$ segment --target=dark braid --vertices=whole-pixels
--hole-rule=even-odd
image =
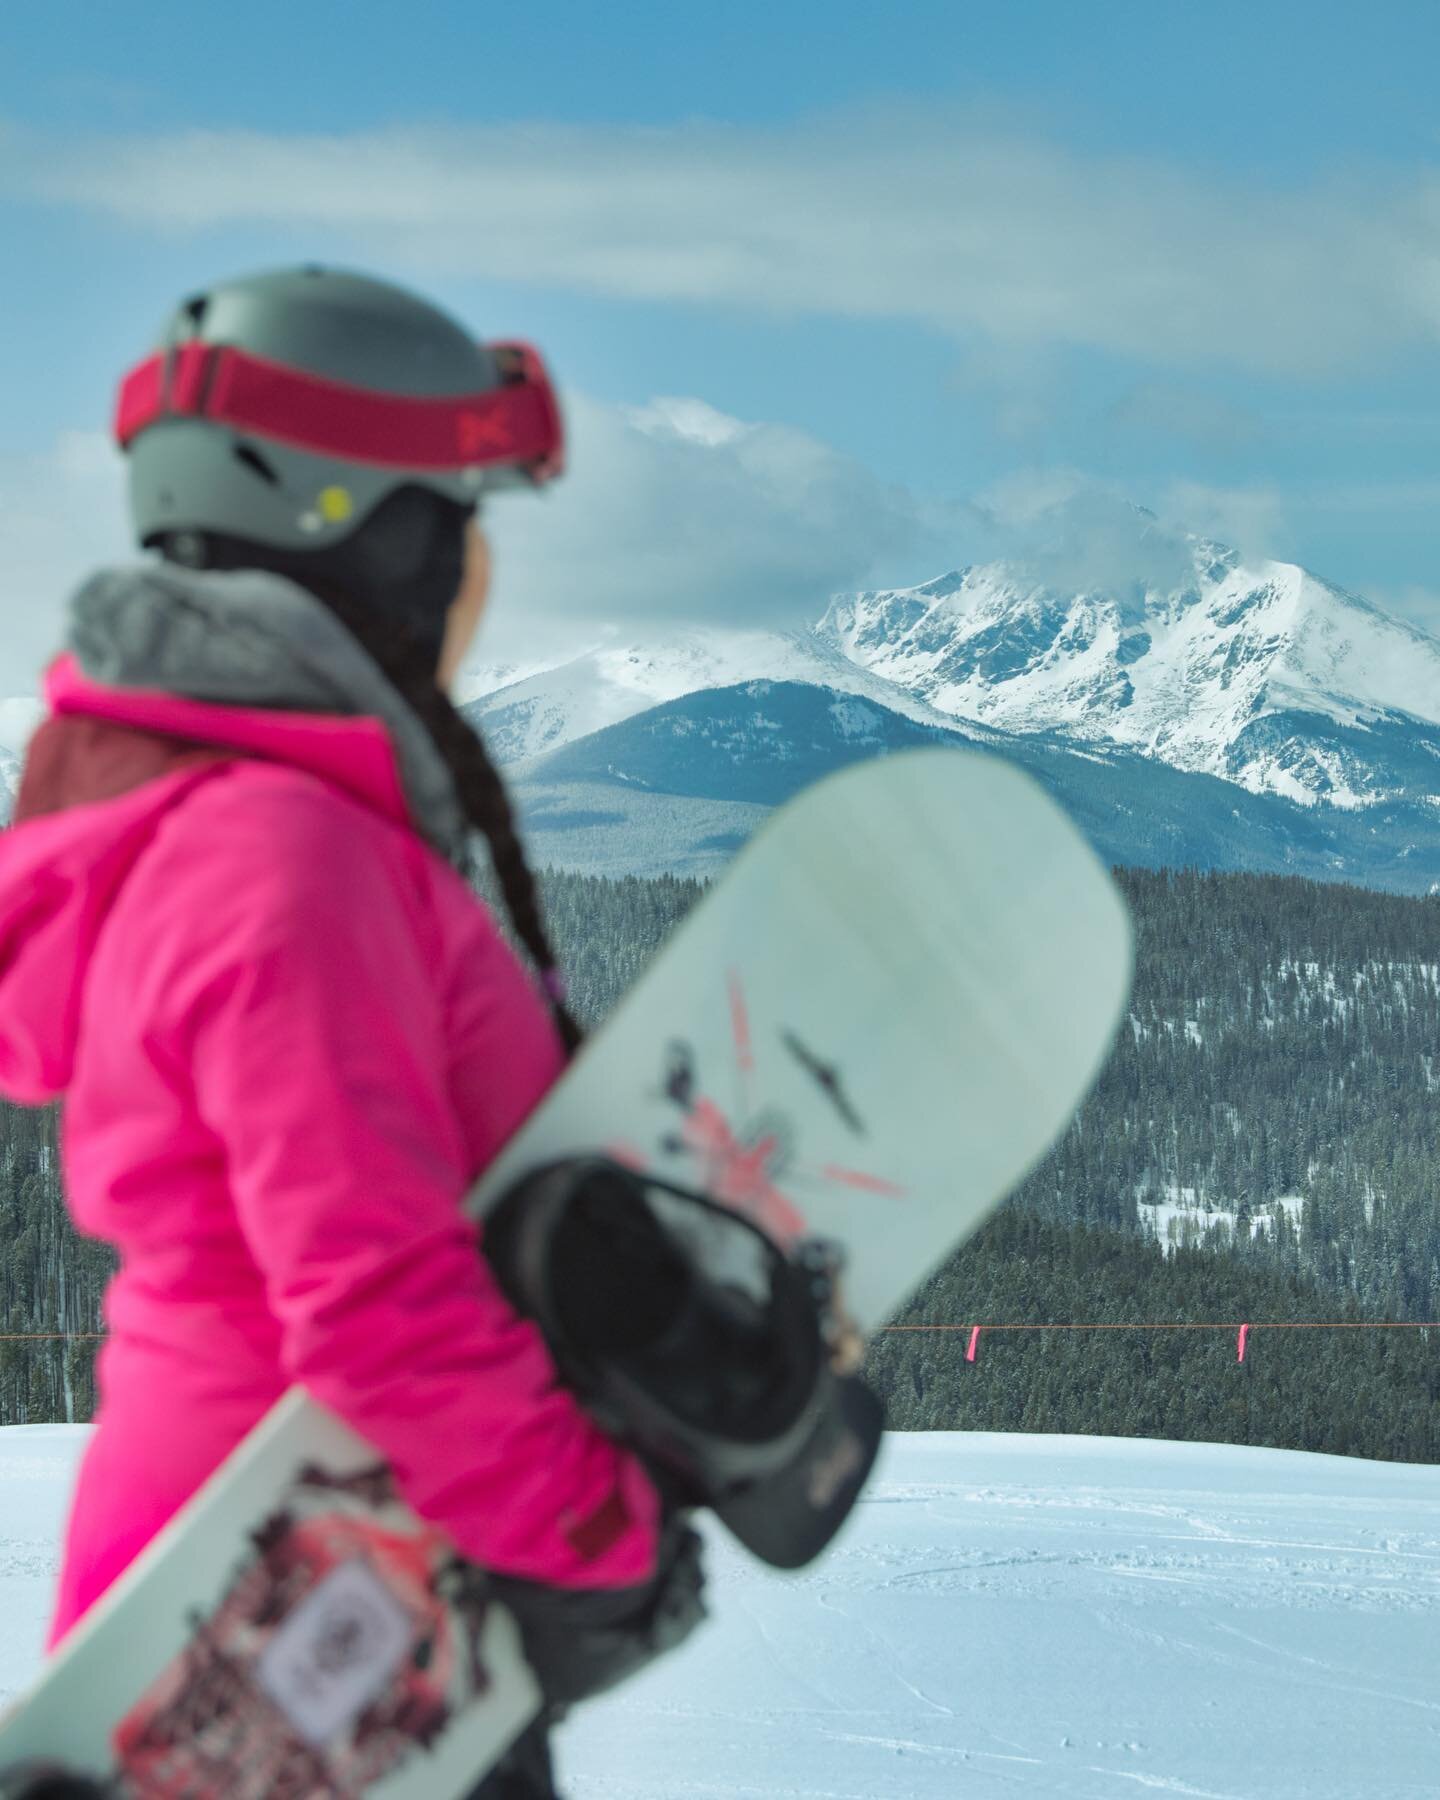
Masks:
[[[162,534],[152,541],[165,557],[184,566],[215,569],[267,569],[301,584],[345,626],[420,720],[450,772],[465,820],[485,836],[511,925],[535,963],[567,1054],[576,1051],[583,1036],[564,1002],[564,983],[543,921],[538,890],[517,835],[507,791],[482,742],[437,683],[436,670],[448,611],[464,569],[464,530],[474,507],[457,505],[412,485],[394,491],[347,540],[322,552],[285,550],[210,531]]]
[[[481,739],[436,681],[433,654],[400,615],[381,616],[323,582],[314,582],[311,589],[371,657],[425,727],[452,776],[464,817],[485,836],[510,922],[539,971],[553,1017],[568,1054],[574,1054],[584,1035],[565,1004],[563,979],[543,919],[538,888],[517,833],[507,790]]]

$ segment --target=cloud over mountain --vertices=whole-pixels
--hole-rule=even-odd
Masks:
[[[569,474],[554,493],[506,495],[489,506],[484,520],[495,546],[498,590],[483,642],[487,660],[522,660],[573,653],[577,640],[614,630],[653,630],[656,623],[803,624],[829,593],[881,580],[916,578],[946,558],[965,509],[926,502],[810,436],[791,427],[733,419],[696,398],[660,398],[640,408],[609,407],[571,389],[563,397],[572,446]],[[0,693],[29,691],[60,638],[66,596],[91,568],[133,555],[123,504],[123,462],[100,432],[66,432],[43,452],[0,456],[0,567],[6,572],[6,628],[0,636]]]
[[[573,392],[565,400],[574,453],[563,490],[541,506],[506,499],[485,515],[496,546],[498,584],[491,655],[553,629],[593,631],[599,626],[651,629],[678,621],[782,625],[804,623],[824,594],[872,581],[884,570],[907,566],[917,575],[944,559],[963,509],[932,506],[799,430],[732,419],[695,399],[659,399],[640,409],[609,408]]]
[[[530,758],[690,693],[754,681],[810,684],[873,702],[925,726],[1058,736],[1077,747],[1106,746],[1300,803],[1354,810],[1405,800],[1440,806],[1440,639],[1291,564],[1247,562],[1220,544],[1168,532],[1138,508],[1090,545],[1089,580],[1064,586],[1044,576],[1079,567],[1071,553],[971,566],[920,585],[838,595],[809,632],[676,628],[609,646],[517,681],[493,684],[475,713],[506,760]],[[1157,548],[1147,575],[1104,569],[1105,555],[1124,541],[1129,530],[1151,532]]]

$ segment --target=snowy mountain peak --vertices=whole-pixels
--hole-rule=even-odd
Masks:
[[[1141,515],[1139,539],[1091,558],[1080,586],[1074,563],[1058,556],[956,568],[917,585],[835,596],[809,631],[785,632],[697,627],[671,631],[644,642],[579,645],[573,658],[550,667],[480,674],[468,712],[507,764],[526,762],[684,695],[758,680],[808,684],[871,701],[912,721],[983,735],[1044,734],[1088,755],[1125,752],[1313,807],[1355,810],[1393,801],[1440,809],[1440,640],[1293,564],[1245,559],[1226,546],[1198,536],[1179,538]]]
[[[1386,725],[1408,732],[1440,725],[1440,641],[1296,566],[1277,562],[1248,564],[1221,544],[1190,538],[1194,579],[1163,590],[1122,582],[1073,593],[1046,586],[1004,562],[976,567],[915,587],[838,597],[814,629],[815,636],[943,714],[1013,732],[1058,731],[1078,740],[1103,741],[1309,804],[1367,805],[1406,789],[1396,785]]]

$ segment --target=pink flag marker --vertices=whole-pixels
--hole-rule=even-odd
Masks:
[[[1237,1347],[1237,1361],[1242,1363],[1245,1359],[1249,1328],[1249,1323],[1243,1323],[1239,1329]]]
[[[971,1328],[966,1355],[966,1361],[972,1363],[976,1361],[981,1328],[978,1324]]]

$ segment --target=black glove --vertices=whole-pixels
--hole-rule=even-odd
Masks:
[[[115,1793],[113,1787],[87,1776],[71,1774],[55,1763],[26,1762],[0,1771],[0,1800],[106,1800]]]
[[[628,1587],[586,1590],[564,1589],[506,1576],[492,1576],[495,1596],[513,1613],[522,1635],[525,1653],[554,1717],[573,1703],[612,1688],[684,1641],[706,1615],[701,1538],[681,1514],[662,1519],[656,1572],[649,1581]]]

